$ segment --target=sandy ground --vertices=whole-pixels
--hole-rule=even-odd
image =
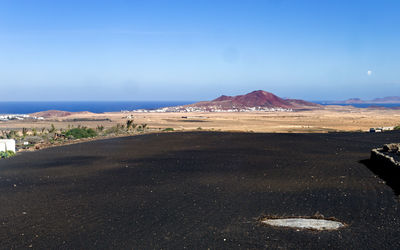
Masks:
[[[128,116],[133,116],[134,122],[138,124],[148,124],[148,127],[157,130],[167,128],[173,128],[176,130],[197,130],[197,129],[221,131],[264,132],[299,132],[303,133],[316,132],[349,131],[367,131],[372,127],[388,127],[395,126],[400,124],[400,110],[384,110],[360,109],[351,107],[331,106],[322,110],[303,111],[293,112],[259,112],[237,113],[128,113],[119,113],[121,112],[98,114],[76,114],[61,118],[53,118],[35,122],[29,121],[14,121],[0,122],[0,129],[5,129],[38,128],[49,127],[52,123],[58,128],[66,128],[70,125],[81,125],[94,128],[98,125],[102,125],[106,127],[110,127],[118,123],[125,124]],[[82,119],[109,119],[112,121],[79,121]]]
[[[23,153],[12,158],[0,160],[0,244],[3,249],[246,249],[400,249],[400,234],[399,171],[386,174],[378,171],[381,167],[372,165],[368,160],[371,148],[390,142],[400,140],[400,132],[374,133],[285,134],[197,132],[183,133],[162,133],[95,141]],[[333,231],[316,231],[271,227],[260,222],[264,218],[310,217],[314,216],[329,218],[345,223],[346,227]]]

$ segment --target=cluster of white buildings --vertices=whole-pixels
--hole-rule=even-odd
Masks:
[[[4,115],[0,115],[0,121],[18,120],[26,120],[30,119],[39,120],[44,120],[44,118],[42,117],[37,117],[31,116],[24,114],[6,114]]]
[[[178,112],[182,113],[195,112],[261,112],[290,112],[294,111],[292,109],[288,109],[277,107],[273,108],[263,107],[254,107],[238,108],[234,107],[230,109],[225,109],[221,107],[215,106],[191,106],[187,107],[181,106],[178,106],[174,107],[167,107],[154,110],[146,110],[144,109],[134,110],[134,112],[151,113],[155,113]]]
[[[375,132],[379,132],[390,131],[394,130],[394,127],[379,127],[377,128],[370,128],[369,132],[373,133]]]

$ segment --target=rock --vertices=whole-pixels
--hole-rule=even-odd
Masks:
[[[372,149],[371,151],[371,155],[370,159],[375,162],[377,162],[383,166],[385,166],[396,167],[396,168],[400,167],[400,161],[396,160],[397,156],[392,155],[395,154],[400,155],[398,147],[397,150],[394,145],[397,145],[393,143],[391,144],[387,144],[383,147],[385,148],[380,148]]]
[[[391,143],[389,144],[385,144],[383,147],[383,151],[386,152],[396,153],[399,152],[400,144],[400,143]]]

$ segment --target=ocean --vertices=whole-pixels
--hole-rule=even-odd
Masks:
[[[87,111],[96,113],[111,112],[118,112],[122,110],[153,109],[156,109],[164,107],[176,106],[190,104],[197,101],[83,101],[85,102],[79,101],[61,101],[59,102],[0,102],[0,114],[26,114],[49,110],[59,110],[72,112]]]

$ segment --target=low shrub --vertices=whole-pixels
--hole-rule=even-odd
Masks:
[[[115,126],[111,127],[105,130],[105,133],[106,135],[111,134],[118,134],[122,132],[120,128],[120,126]]]
[[[9,150],[10,151],[3,152],[5,151],[0,152],[0,158],[6,158],[14,156],[15,154],[14,152]]]
[[[395,125],[394,130],[400,130],[400,125],[396,126]]]
[[[74,128],[69,130],[65,133],[66,138],[67,137],[72,137],[76,139],[93,137],[97,136],[97,132],[94,130],[90,128]]]
[[[166,128],[162,130],[166,132],[170,131],[174,131],[174,129],[172,128]]]

